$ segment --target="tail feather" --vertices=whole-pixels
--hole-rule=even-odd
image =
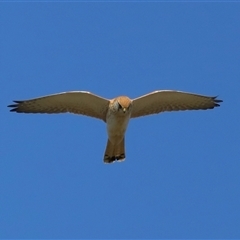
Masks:
[[[123,161],[125,158],[125,148],[124,137],[123,140],[117,145],[113,145],[110,141],[109,139],[108,139],[106,148],[104,156],[104,163],[111,163],[115,161]]]

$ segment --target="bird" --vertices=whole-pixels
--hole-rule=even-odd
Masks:
[[[99,119],[105,122],[107,127],[107,132],[108,138],[103,160],[106,163],[120,162],[126,159],[125,148],[125,135],[127,128],[130,119],[148,115],[161,113],[166,111],[203,110],[212,109],[220,106],[221,100],[217,98],[218,96],[211,97],[188,92],[169,90],[158,90],[131,100],[128,96],[121,96],[111,99],[104,98],[87,91],[71,91],[59,93],[21,101],[12,101],[15,103],[8,106],[11,112],[24,113],[46,113],[50,114],[59,113],[71,113],[83,115]]]

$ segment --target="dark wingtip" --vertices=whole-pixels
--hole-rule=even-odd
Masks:
[[[20,101],[14,100],[13,102],[17,104],[13,104],[6,106],[12,108],[10,111],[11,112],[18,112],[18,105],[24,101]]]
[[[13,105],[9,105],[6,107],[17,107],[17,104],[11,104]]]
[[[220,106],[219,102],[220,103],[224,101],[216,98],[219,96],[216,96],[211,99],[213,99],[215,104],[214,107],[219,107]]]
[[[18,108],[16,107],[12,109],[10,109],[10,112],[17,112]]]

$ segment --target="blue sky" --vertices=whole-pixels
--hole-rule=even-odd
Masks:
[[[0,183],[0,238],[240,238],[240,174],[239,100],[240,80],[240,33],[239,29],[240,15],[240,5],[236,3],[222,3],[104,2],[41,3],[27,2],[18,3],[2,2],[0,6],[1,34],[0,82],[1,86]],[[126,136],[126,162],[109,165],[103,164],[103,155],[107,139],[105,124],[99,120],[71,114],[55,115],[42,115],[10,113],[6,106],[14,100],[22,100],[70,90],[85,90],[110,99],[120,95],[126,95],[132,98],[160,89],[182,90],[212,96],[218,95],[224,101],[220,107],[213,110],[165,113],[131,120]]]

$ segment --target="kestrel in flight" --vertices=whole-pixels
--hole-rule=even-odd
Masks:
[[[108,139],[104,157],[104,163],[111,163],[117,161],[121,161],[125,159],[125,147],[124,142],[125,138],[125,134],[130,118],[134,118],[166,111],[193,110],[201,110],[212,109],[221,105],[219,105],[222,100],[218,100],[217,97],[212,97],[179,91],[167,90],[163,90],[161,91],[155,91],[137,98],[131,99],[126,96],[120,96],[110,100],[85,91],[73,91],[60,93],[22,101],[13,101],[16,103],[8,106],[13,108],[9,111],[21,113],[66,113],[66,112],[85,115],[103,120],[107,126]]]

